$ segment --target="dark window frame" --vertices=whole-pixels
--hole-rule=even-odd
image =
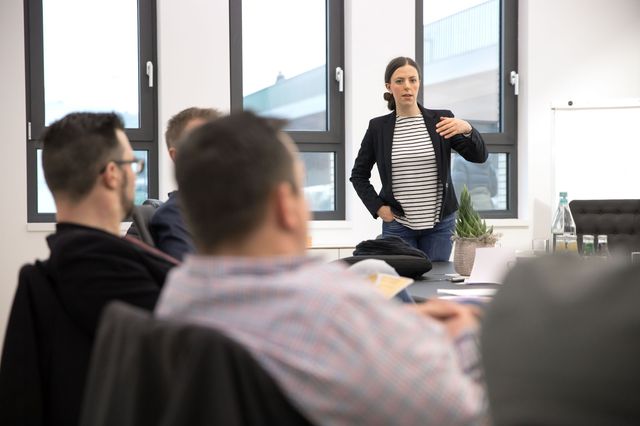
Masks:
[[[510,71],[518,71],[518,2],[514,0],[500,0],[500,16],[501,20],[500,37],[500,83],[501,133],[481,133],[490,153],[507,153],[507,210],[485,211],[479,212],[483,218],[517,218],[518,204],[517,159],[518,155],[517,132],[517,97],[510,82]],[[416,0],[416,62],[422,66],[424,58],[424,37],[423,14],[424,9],[423,0]],[[423,90],[419,95],[419,101],[423,102]]]
[[[25,34],[27,145],[27,219],[29,223],[55,222],[55,214],[47,213],[38,213],[37,198],[37,150],[42,148],[41,137],[45,128],[43,37],[43,15],[42,0],[24,0]],[[138,19],[139,31],[138,36],[139,50],[138,54],[139,68],[138,73],[139,83],[139,129],[124,129],[134,150],[145,150],[148,154],[147,168],[148,172],[148,198],[158,198],[158,115],[157,110],[158,98],[157,83],[156,2],[152,0],[138,0]],[[153,87],[147,85],[146,61],[150,61],[154,64]]]
[[[327,64],[326,68],[327,98],[327,119],[328,129],[324,131],[291,131],[287,132],[296,143],[298,148],[302,152],[335,152],[335,211],[319,211],[313,212],[313,220],[345,220],[345,125],[344,92],[338,92],[338,84],[335,79],[335,71],[336,67],[344,68],[344,0],[326,0],[327,20]],[[243,110],[242,65],[242,0],[229,0],[231,100],[231,111]]]

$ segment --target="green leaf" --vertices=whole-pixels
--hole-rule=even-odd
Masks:
[[[460,204],[456,221],[454,235],[459,238],[478,238],[482,237],[491,239],[493,234],[493,226],[487,228],[486,221],[482,219],[476,210],[474,209],[469,192],[465,184],[462,190],[460,197]]]

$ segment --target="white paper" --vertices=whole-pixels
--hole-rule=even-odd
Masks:
[[[468,284],[502,284],[505,277],[510,267],[514,265],[516,259],[514,250],[500,247],[490,247],[486,248],[476,248],[474,264],[470,276],[464,282]]]
[[[496,293],[496,289],[490,288],[465,288],[463,289],[438,289],[437,292],[440,295],[444,295],[466,297],[488,297],[492,296]]]

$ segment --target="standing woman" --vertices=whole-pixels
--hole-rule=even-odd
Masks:
[[[350,179],[357,193],[374,218],[381,217],[383,236],[397,235],[412,246],[421,249],[433,261],[448,260],[452,249],[452,237],[458,205],[451,180],[450,165],[452,148],[470,162],[483,163],[488,159],[488,153],[480,133],[464,120],[455,118],[450,110],[430,110],[417,103],[417,97],[421,82],[419,67],[410,57],[398,57],[390,61],[385,72],[385,84],[387,91],[383,94],[391,113],[371,120],[354,165]],[[370,182],[371,170],[375,162],[383,185],[379,195]]]

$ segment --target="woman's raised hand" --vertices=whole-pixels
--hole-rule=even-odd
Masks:
[[[436,125],[436,130],[438,134],[447,139],[459,134],[469,134],[472,130],[472,126],[466,121],[461,119],[450,117],[441,117],[439,122]]]

